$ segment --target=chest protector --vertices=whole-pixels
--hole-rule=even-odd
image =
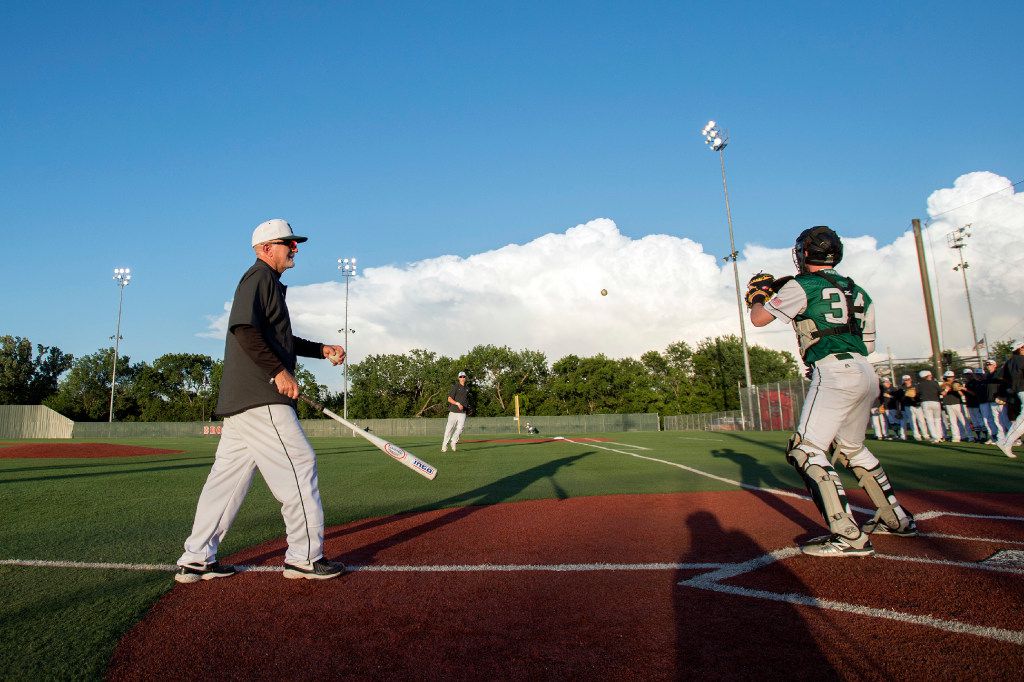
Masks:
[[[862,325],[857,321],[856,313],[864,313],[864,306],[855,306],[854,301],[855,282],[850,276],[846,278],[847,283],[845,287],[841,286],[834,276],[819,271],[811,274],[816,275],[824,279],[841,292],[846,302],[847,320],[845,324],[841,324],[831,327],[820,329],[814,320],[808,317],[794,321],[794,327],[797,334],[801,357],[805,357],[807,350],[819,342],[823,337],[840,334],[850,334],[860,338],[864,335]]]

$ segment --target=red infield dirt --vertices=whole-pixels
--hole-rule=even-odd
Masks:
[[[174,587],[117,646],[108,675],[113,680],[217,678],[246,679],[679,679],[787,678],[792,679],[1017,679],[1024,662],[1022,574],[981,570],[980,566],[913,562],[914,557],[976,562],[1003,548],[1024,549],[1024,522],[943,516],[922,521],[921,531],[986,539],[875,537],[879,557],[827,560],[799,555],[700,585],[678,585],[726,564],[747,562],[823,532],[811,502],[761,493],[731,492],[571,498],[442,510],[359,521],[326,531],[327,556],[362,568],[421,567],[417,570],[357,570],[331,581],[290,581],[275,572],[246,572],[234,577]],[[904,492],[904,503],[913,510],[956,510],[988,515],[1020,515],[1024,496]],[[233,564],[280,566],[284,541],[274,541],[225,558]],[[782,602],[771,597],[787,593],[840,602],[840,610]],[[906,616],[903,622],[882,617],[885,613]],[[623,565],[597,571],[597,563]]]
[[[181,450],[162,449],[103,443],[31,443],[0,447],[0,458],[92,458],[131,457],[170,454],[181,454]]]

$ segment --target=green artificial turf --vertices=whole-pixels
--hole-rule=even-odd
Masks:
[[[733,485],[641,457],[661,459],[755,486],[803,489],[799,479],[782,457],[788,433],[750,433],[665,432],[605,434],[610,440],[650,448],[642,451],[604,443],[549,442],[537,444],[463,443],[457,453],[440,453],[436,439],[406,438],[397,442],[440,469],[437,478],[430,482],[387,458],[364,440],[351,438],[313,439],[319,456],[320,488],[328,526],[399,512],[530,499],[615,494],[731,490]],[[213,457],[216,441],[191,438],[117,442],[185,451],[181,454],[105,459],[0,459],[0,558],[155,564],[173,564],[191,527],[196,502]],[[170,573],[136,571],[0,566],[0,679],[101,679],[116,642],[172,584]],[[1024,492],[1024,463],[1005,458],[995,447],[968,444],[935,446],[912,443],[868,441],[898,489],[998,492]],[[279,508],[259,476],[221,549],[221,557],[284,534]],[[638,458],[604,448],[635,452]],[[856,482],[844,473],[848,485],[855,488]]]

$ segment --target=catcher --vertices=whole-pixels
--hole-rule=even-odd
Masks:
[[[877,375],[865,357],[874,349],[875,335],[874,309],[869,295],[849,277],[841,275],[834,269],[843,257],[843,245],[838,235],[827,226],[816,226],[803,231],[796,240],[792,253],[798,274],[777,279],[764,272],[751,277],[745,297],[753,326],[763,327],[778,319],[793,325],[797,335],[801,357],[809,369],[811,382],[797,429],[787,445],[786,458],[802,478],[831,534],[804,543],[800,550],[814,556],[867,556],[875,553],[868,534],[917,535],[913,517],[901,507],[877,458],[864,446],[865,430],[872,405],[880,393]],[[855,523],[842,483],[832,464],[837,460],[850,469],[878,511],[861,528]]]

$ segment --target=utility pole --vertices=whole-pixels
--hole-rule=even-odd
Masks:
[[[943,371],[941,351],[935,318],[933,302],[925,254],[920,220],[915,218],[911,221],[917,250],[918,262],[922,285],[926,316],[932,349],[933,367],[936,371],[935,376],[941,377]]]

